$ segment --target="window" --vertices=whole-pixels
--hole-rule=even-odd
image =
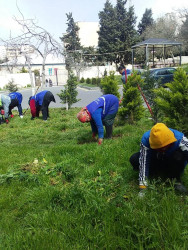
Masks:
[[[47,69],[49,70],[49,75],[52,75],[52,68]]]

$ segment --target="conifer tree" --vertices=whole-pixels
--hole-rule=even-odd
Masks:
[[[132,76],[128,77],[128,81],[127,82],[124,86],[123,93],[122,107],[119,110],[120,117],[125,121],[126,121],[131,124],[132,124],[139,120],[143,117],[144,110],[143,101],[141,97],[141,95],[138,89],[137,84],[140,84],[142,81],[141,76],[134,72]]]
[[[151,9],[147,9],[146,7],[146,9],[141,20],[138,25],[138,31],[141,36],[142,34],[146,29],[148,27],[152,25],[153,25],[154,21],[154,19],[152,17],[152,11]]]
[[[107,0],[105,3],[103,11],[100,11],[99,14],[99,19],[100,29],[98,33],[99,35],[98,45],[99,47],[99,53],[103,54],[103,61],[104,60],[111,63],[116,60],[115,59],[116,55],[111,52],[115,52],[117,49],[117,24],[116,13],[114,8],[110,2],[111,1]],[[105,53],[110,53],[108,54],[104,54]]]
[[[156,102],[158,105],[160,109],[163,114],[163,122],[167,124],[168,127],[174,128],[183,132],[187,135],[188,135],[188,79],[186,73],[182,68],[178,68],[176,72],[174,74],[174,81],[170,83],[165,84],[168,88],[169,89],[161,88],[155,90],[155,91],[157,95]]]
[[[103,76],[105,77],[101,79],[101,89],[104,95],[105,94],[112,94],[118,97],[119,99],[120,97],[120,95],[118,91],[119,87],[118,86],[118,81],[115,77],[114,72],[110,72],[110,75],[108,76]]]
[[[127,10],[125,6],[127,2],[127,0],[117,0],[117,3],[115,8],[116,10],[117,25],[118,37],[117,36],[118,43],[117,50],[122,52],[123,50],[123,53],[119,53],[117,57],[116,58],[116,63],[126,64],[131,62],[131,56],[132,58],[131,50],[131,46],[133,46],[138,40],[138,35],[135,28],[136,22],[136,18],[134,10],[134,7],[132,6]]]
[[[66,34],[62,37],[59,38],[64,42],[64,44],[66,51],[66,67],[68,71],[71,71],[71,67],[74,66],[75,66],[75,64],[80,62],[81,57],[79,51],[81,48],[80,40],[78,36],[79,27],[77,25],[74,21],[74,19],[72,15],[72,13],[68,13],[67,15],[66,13],[67,18],[67,22],[68,28],[67,26]]]
[[[68,82],[67,80],[67,85],[65,86],[65,90],[61,90],[61,93],[59,94],[58,95],[64,104],[68,103],[68,108],[70,108],[71,107],[73,103],[75,103],[79,101],[77,98],[78,93],[76,89],[77,87],[77,79],[72,72],[69,75]]]

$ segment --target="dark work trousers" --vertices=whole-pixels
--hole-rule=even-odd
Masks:
[[[51,101],[55,102],[55,99],[53,94],[49,91],[44,95],[44,96],[42,104],[42,106],[37,106],[36,109],[36,116],[39,117],[39,114],[40,110],[42,111],[43,119],[43,120],[47,120],[47,119],[49,116],[49,110],[48,108]]]
[[[170,179],[175,179],[179,182],[181,180],[181,176],[187,163],[183,152],[178,147],[171,155],[167,156],[164,154],[156,152],[151,153],[151,159],[149,165],[149,176],[150,176],[154,178],[159,177],[163,180]],[[130,157],[130,162],[133,167],[134,170],[139,170],[139,160],[140,152],[137,152]]]
[[[11,99],[11,102],[9,106],[9,115],[12,115],[12,109],[16,107],[18,107],[18,111],[20,116],[23,115],[22,109],[22,105],[20,104],[19,103],[17,99]]]
[[[106,133],[106,138],[109,139],[112,137],[113,127],[114,120],[117,113],[112,114],[106,115],[106,116],[103,120],[103,122],[102,120],[104,127],[105,125]]]

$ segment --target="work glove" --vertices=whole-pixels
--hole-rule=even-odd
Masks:
[[[104,139],[100,138],[98,140],[98,145],[101,145],[103,140]]]
[[[15,115],[11,114],[11,118],[15,117],[13,116]]]
[[[1,109],[1,115],[4,115],[5,113],[3,109]]]
[[[6,124],[10,123],[9,122],[9,120],[7,119],[5,119]]]

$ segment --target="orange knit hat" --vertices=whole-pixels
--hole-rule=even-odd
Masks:
[[[152,127],[150,134],[149,140],[150,146],[153,149],[158,149],[166,146],[176,141],[178,141],[177,140],[174,135],[174,134],[165,124],[161,123],[157,123],[156,125]]]

